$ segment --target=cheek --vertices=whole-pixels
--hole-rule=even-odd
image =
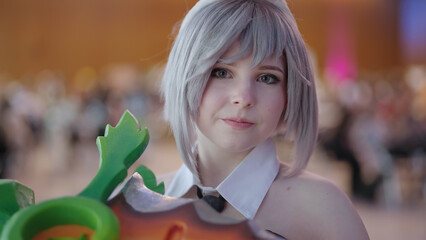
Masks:
[[[270,108],[268,111],[269,111],[270,121],[272,121],[278,123],[281,118],[281,116],[284,111],[284,104],[274,103]]]
[[[271,124],[278,125],[280,120],[281,120],[283,113],[285,112],[286,100],[283,94],[279,93],[281,94],[272,95],[272,94],[269,96],[274,96],[276,97],[271,97],[267,99],[267,103],[265,108],[266,112],[265,111],[265,116],[268,116],[268,122]]]
[[[206,105],[213,105],[217,104],[225,99],[226,93],[226,89],[225,89],[219,84],[215,83],[211,83],[209,82],[206,87],[202,96],[201,103],[203,103]]]
[[[201,99],[200,105],[198,111],[198,119],[203,119],[203,117],[207,117],[207,115],[210,115],[214,113],[220,105],[221,98],[222,100],[223,98],[223,94],[221,91],[217,91],[217,89],[213,88],[215,87],[208,84],[205,89]]]

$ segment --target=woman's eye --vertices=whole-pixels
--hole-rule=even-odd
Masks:
[[[280,82],[280,80],[275,75],[265,74],[266,75],[261,75],[258,79],[258,81],[263,83],[270,84],[276,84]]]
[[[212,77],[223,78],[228,78],[229,76],[229,72],[228,74],[227,70],[218,68],[217,69],[213,69],[211,75]]]

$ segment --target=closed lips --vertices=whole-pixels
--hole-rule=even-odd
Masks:
[[[249,128],[255,124],[244,119],[223,119],[224,122],[230,126],[235,129],[242,130]]]

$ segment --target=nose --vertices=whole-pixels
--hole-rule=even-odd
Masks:
[[[232,92],[231,101],[232,104],[242,108],[248,108],[254,106],[255,102],[255,95],[254,88],[251,83],[241,83],[237,85],[239,86],[234,86],[234,88]]]

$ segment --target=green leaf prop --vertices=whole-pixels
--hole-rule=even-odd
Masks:
[[[16,181],[12,180],[4,179],[0,179],[0,234],[2,231],[3,227],[10,217],[14,214],[19,210],[26,207],[34,204],[34,192],[29,188],[23,185]]]
[[[98,137],[96,142],[97,144],[100,156],[100,166],[98,172],[92,182],[78,195],[89,197],[105,203],[116,186],[124,180],[127,175],[127,170],[140,156],[147,146],[149,139],[148,129],[139,130],[138,124],[136,120],[129,111],[126,111],[115,128],[112,127],[108,124],[106,128],[104,137]]]
[[[153,172],[145,166],[143,165],[141,165],[136,168],[135,172],[137,172],[142,176],[145,186],[149,189],[160,194],[164,194],[165,191],[164,182],[161,182],[161,183],[157,185],[156,177],[155,176]]]

